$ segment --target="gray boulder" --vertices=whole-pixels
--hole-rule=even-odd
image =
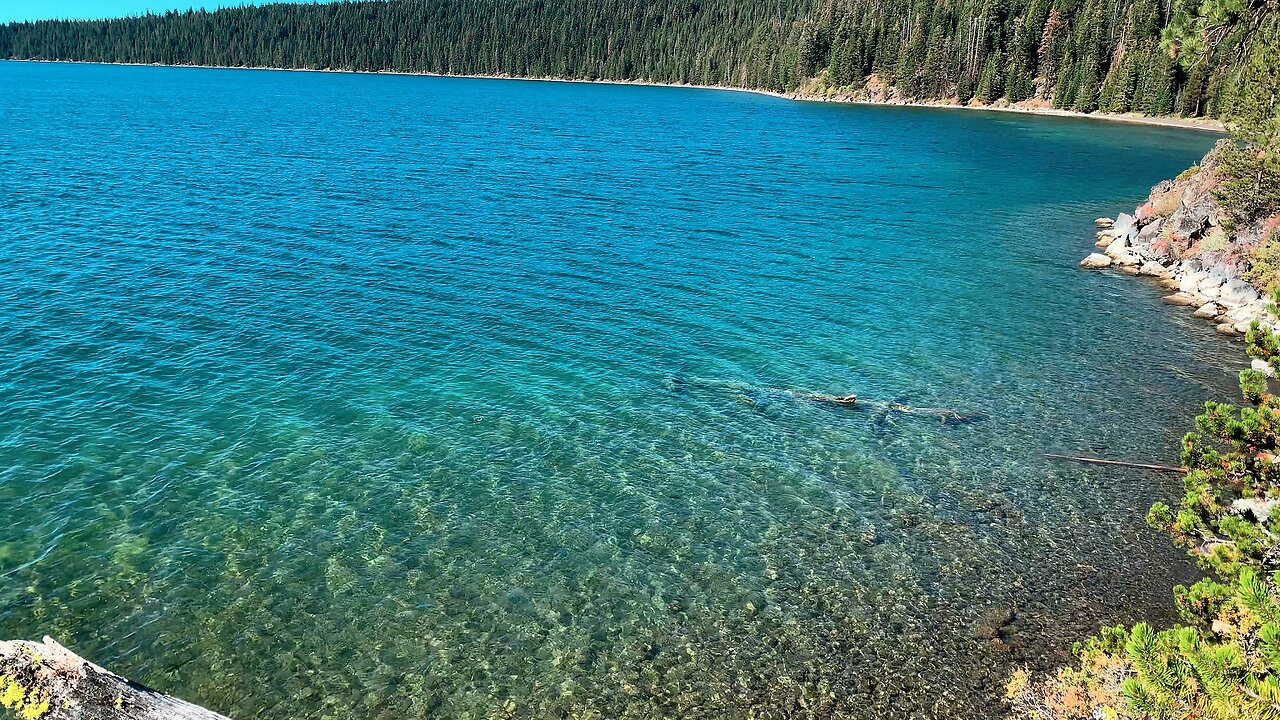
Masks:
[[[1202,297],[1193,293],[1179,292],[1174,294],[1166,296],[1162,298],[1164,302],[1175,305],[1190,306],[1198,306],[1204,304],[1205,299]]]
[[[1192,293],[1198,292],[1200,284],[1206,277],[1205,275],[1196,271],[1187,272],[1185,271],[1179,283],[1179,292]]]
[[[1251,362],[1251,369],[1262,373],[1268,377],[1276,377],[1275,369],[1265,360],[1255,358]]]
[[[1201,306],[1193,313],[1193,317],[1205,319],[1212,319],[1218,317],[1221,313],[1221,308],[1216,303],[1208,302]]]
[[[1248,305],[1259,299],[1260,295],[1256,289],[1248,282],[1238,279],[1233,279],[1225,283],[1222,287],[1219,296],[1223,302],[1234,305]]]
[[[1126,213],[1120,213],[1117,216],[1111,229],[1113,234],[1117,237],[1126,237],[1133,233],[1136,237],[1137,227],[1137,221],[1133,216]]]
[[[1160,229],[1163,223],[1163,219],[1157,218],[1141,228],[1137,237],[1138,241],[1145,243],[1149,243],[1154,240],[1159,236]]]
[[[1117,238],[1105,248],[1104,253],[1113,258],[1119,258],[1120,256],[1128,254],[1128,241],[1124,238]]]

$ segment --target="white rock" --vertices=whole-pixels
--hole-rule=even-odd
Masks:
[[[1211,289],[1215,291],[1215,296],[1217,290],[1224,284],[1225,280],[1215,275],[1211,275],[1200,279],[1197,290],[1203,294],[1207,294],[1206,291]]]
[[[1266,523],[1270,515],[1280,503],[1280,499],[1238,498],[1231,503],[1232,510],[1241,515],[1251,514],[1257,520],[1262,523]]]
[[[1229,309],[1224,316],[1226,320],[1234,323],[1239,322],[1249,322],[1257,317],[1252,306],[1240,306]]]
[[[1159,276],[1167,270],[1164,266],[1157,262],[1152,261],[1148,261],[1141,266],[1140,273],[1144,275],[1155,276]]]
[[[1224,284],[1219,295],[1225,303],[1236,305],[1246,305],[1260,298],[1258,291],[1248,282],[1238,279],[1233,279]]]
[[[1275,377],[1275,370],[1269,363],[1264,360],[1255,358],[1251,362],[1251,369],[1264,373],[1268,377]]]
[[[1099,253],[1092,253],[1079,262],[1080,267],[1090,269],[1107,268],[1113,263],[1112,258]]]
[[[1236,333],[1243,335],[1248,332],[1252,324],[1252,320],[1246,320],[1244,321],[1238,321],[1234,323],[1233,328]]]
[[[1113,226],[1114,222],[1112,219],[1104,217],[1100,217],[1095,220],[1095,225],[1100,228],[1109,228]]]
[[[1205,300],[1203,297],[1192,293],[1178,292],[1162,298],[1164,302],[1175,305],[1188,306],[1199,306],[1204,304]]]
[[[1122,238],[1117,238],[1106,247],[1104,253],[1112,258],[1116,258],[1127,253],[1128,243]]]
[[[1185,272],[1180,280],[1179,287],[1179,291],[1190,293],[1198,291],[1199,285],[1202,279],[1204,279],[1204,275],[1200,273],[1192,271],[1193,272]]]
[[[1137,235],[1136,219],[1131,215],[1125,213],[1121,213],[1117,215],[1112,228],[1114,233],[1118,237],[1125,237],[1131,234]]]
[[[1216,318],[1220,313],[1220,308],[1216,303],[1210,302],[1201,306],[1193,313],[1193,317],[1209,319]]]

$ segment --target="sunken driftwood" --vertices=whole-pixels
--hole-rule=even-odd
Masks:
[[[224,716],[130,681],[80,657],[46,636],[42,642],[22,641],[0,641],[0,702],[20,718],[32,720],[229,720]]]
[[[1146,463],[1105,459],[1082,456],[1074,456],[1045,453],[1044,458],[1064,460],[1090,464],[1099,464],[1181,473],[1188,473],[1188,468]]]
[[[861,399],[855,394],[832,394],[792,388],[766,387],[756,386],[741,382],[686,377],[681,375],[670,375],[667,379],[670,389],[677,390],[687,387],[703,387],[730,390],[742,394],[749,399],[754,395],[783,397],[823,404],[876,409],[885,414],[919,415],[936,417],[944,424],[963,424],[986,420],[987,414],[980,412],[964,412],[948,408],[918,407],[895,402]]]

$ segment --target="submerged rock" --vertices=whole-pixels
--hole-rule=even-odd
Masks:
[[[979,639],[988,640],[995,639],[1001,635],[1002,631],[1014,621],[1016,614],[1011,608],[1000,606],[993,606],[984,610],[974,628],[974,636]]]

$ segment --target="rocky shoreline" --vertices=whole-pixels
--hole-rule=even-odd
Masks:
[[[1132,213],[1120,213],[1115,219],[1098,218],[1097,249],[1078,263],[1085,269],[1117,269],[1127,274],[1151,277],[1169,292],[1164,301],[1192,309],[1192,316],[1214,322],[1219,333],[1236,337],[1245,335],[1255,321],[1275,332],[1280,332],[1280,322],[1270,313],[1271,299],[1246,278],[1250,254],[1274,228],[1276,218],[1234,228],[1216,199],[1214,190],[1218,183],[1217,164],[1227,141],[1221,141],[1205,158],[1201,165],[1181,174],[1176,180],[1166,180],[1154,186],[1147,201]]]

